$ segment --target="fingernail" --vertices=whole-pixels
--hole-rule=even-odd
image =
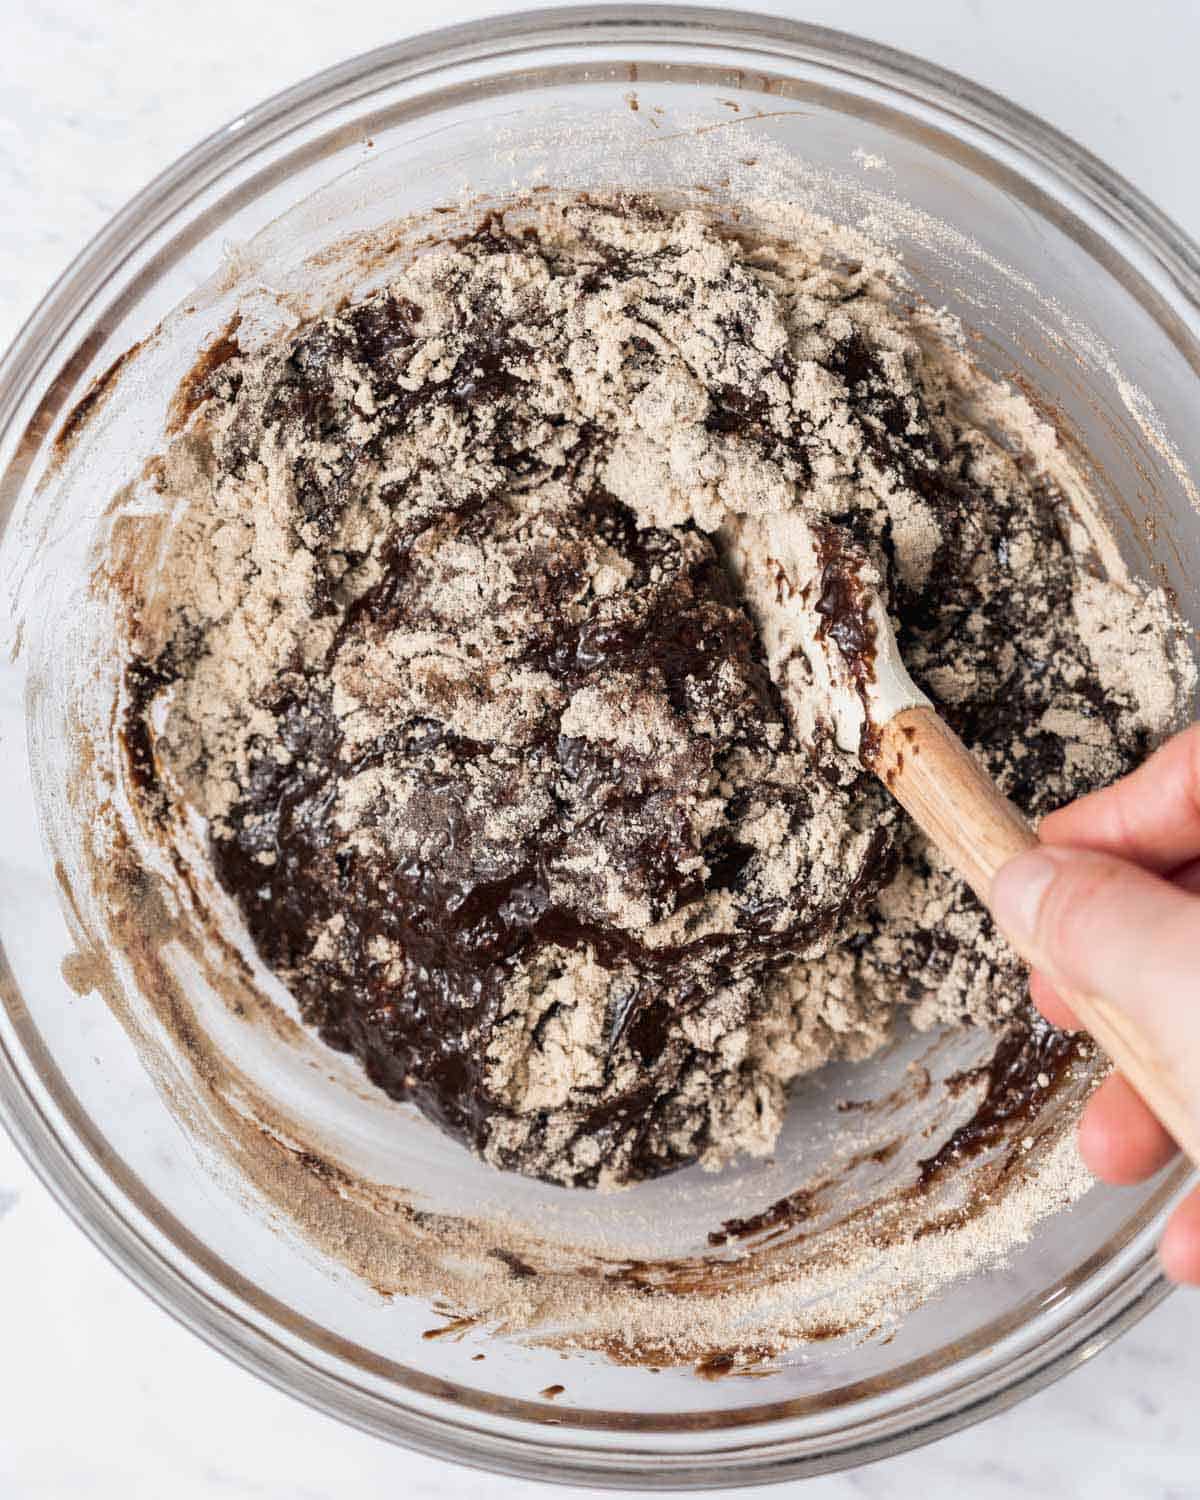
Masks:
[[[996,921],[1016,948],[1027,958],[1034,957],[1032,949],[1037,930],[1038,916],[1045,891],[1057,873],[1057,860],[1045,850],[1040,848],[1018,856],[1002,867],[993,880],[991,891],[991,908]]]

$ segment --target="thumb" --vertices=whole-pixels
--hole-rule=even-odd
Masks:
[[[1138,867],[1104,853],[1043,845],[1005,864],[992,882],[991,905],[998,924],[1019,952],[1066,994],[1100,996],[1129,1017],[1177,1079],[1187,1081],[1192,1098],[1200,1091],[1200,975],[1195,958],[1200,949],[1200,898]]]

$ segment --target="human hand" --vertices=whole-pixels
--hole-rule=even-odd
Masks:
[[[993,883],[991,904],[1000,927],[1033,965],[1030,993],[1039,1009],[1054,1025],[1074,1029],[1080,1024],[1058,990],[1101,996],[1133,1017],[1170,1068],[1200,1119],[1200,725],[1194,725],[1168,742],[1132,774],[1049,815],[1038,829],[1044,845],[1005,864]],[[1078,1141],[1085,1162],[1098,1177],[1115,1185],[1140,1182],[1164,1166],[1178,1152],[1174,1140],[1122,1075],[1113,1073],[1085,1106]],[[1166,1274],[1176,1282],[1200,1284],[1200,1191],[1198,1187],[1175,1209],[1158,1251]]]

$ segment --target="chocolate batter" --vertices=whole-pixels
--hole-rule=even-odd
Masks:
[[[1103,590],[1070,546],[1068,510],[1046,477],[971,424],[951,380],[882,286],[810,246],[748,246],[650,205],[567,204],[519,224],[489,219],[472,238],[421,259],[382,292],[303,328],[282,345],[246,355],[231,332],[188,389],[164,482],[188,502],[128,671],[127,748],[145,798],[167,820],[188,802],[208,818],[217,875],[236,899],[259,950],[330,1046],[356,1053],[374,1084],[419,1108],[497,1166],[576,1185],[612,1184],[772,1146],[790,1079],[835,1056],[863,1056],[885,1041],[899,1005],[920,1023],[975,1021],[1028,1031],[1021,973],[977,905],[823,724],[790,721],[712,536],[724,514],[804,506],[830,540],[828,582],[817,605],[832,639],[853,652],[862,620],[839,584],[838,547],[872,557],[888,581],[900,647],[914,676],[1030,815],[1124,771],[1156,733],[1134,696],[1101,681],[1089,639]],[[1166,672],[1170,627],[1154,601],[1118,589],[1106,605],[1142,611]]]

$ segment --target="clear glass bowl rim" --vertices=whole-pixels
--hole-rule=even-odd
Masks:
[[[166,169],[115,215],[50,288],[0,362],[0,445],[16,455],[0,478],[0,528],[25,477],[30,442],[47,431],[72,382],[56,397],[45,367],[59,357],[63,338],[109,277],[190,202],[272,140],[385,87],[465,66],[482,67],[564,46],[651,46],[749,50],[778,69],[805,61],[914,97],[952,128],[956,120],[989,139],[1008,159],[1033,167],[1086,202],[1169,284],[1192,332],[1200,337],[1200,247],[1140,191],[1069,137],[1000,95],[915,56],[844,32],[768,15],[686,5],[600,4],[508,13],[416,35],[347,60],[273,96],[212,134]],[[257,1327],[164,1255],[148,1225],[135,1225],[88,1175],[4,1045],[0,1058],[0,1121],[51,1194],[104,1255],[171,1316],[243,1367],[328,1415],[432,1455],[527,1478],[559,1477],[574,1483],[653,1488],[708,1487],[781,1481],[853,1466],[896,1454],[963,1428],[1030,1395],[1088,1359],[1140,1319],[1170,1292],[1150,1250],[1089,1308],[1069,1334],[1018,1356],[1005,1371],[956,1386],[950,1402],[932,1402],[926,1418],[895,1431],[876,1419],[859,1438],[817,1452],[800,1437],[773,1436],[728,1451],[697,1453],[571,1449],[552,1428],[523,1438],[472,1429],[460,1418],[389,1408],[386,1421],[363,1391],[319,1369],[295,1347]],[[24,1011],[1,952],[0,973],[6,1006]],[[14,437],[14,423],[37,390],[37,419]]]

